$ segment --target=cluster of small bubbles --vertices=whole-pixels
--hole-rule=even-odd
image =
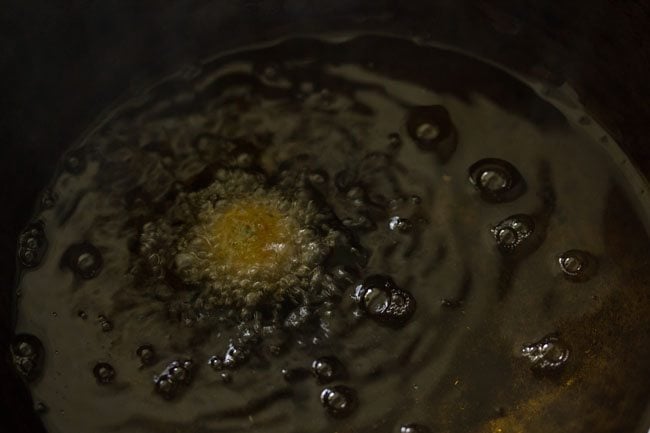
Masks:
[[[430,429],[429,428],[425,426],[420,424],[410,423],[411,424],[407,424],[400,426],[399,431],[399,433],[430,433]]]
[[[98,318],[99,325],[102,332],[109,332],[113,330],[113,325],[111,321],[105,316],[103,315],[99,315]]]
[[[18,255],[20,261],[22,265],[28,268],[32,268],[38,266],[41,262],[45,254],[47,247],[47,240],[45,236],[43,223],[40,221],[30,224],[21,234],[19,238]]]
[[[136,354],[139,359],[142,366],[150,366],[156,363],[156,354],[153,346],[149,344],[145,344],[140,346],[136,350]]]
[[[154,376],[154,383],[155,391],[164,398],[170,400],[177,396],[181,388],[189,385],[192,380],[193,366],[193,361],[189,359],[183,360],[176,360],[167,365],[161,374]]]
[[[388,226],[391,231],[396,231],[406,233],[412,230],[413,226],[412,222],[408,219],[397,216],[392,216],[394,217],[389,218]]]
[[[179,197],[168,211],[170,217],[144,224],[139,240],[138,260],[135,272],[142,270],[145,278],[152,278],[158,282],[171,278],[179,284],[203,287],[192,303],[175,303],[189,314],[198,311],[215,311],[227,306],[253,310],[262,304],[277,306],[280,299],[299,299],[306,291],[323,293],[329,291],[327,278],[314,285],[313,275],[326,272],[322,266],[330,251],[335,247],[346,248],[350,239],[333,214],[312,198],[313,190],[309,185],[308,172],[285,173],[274,181],[274,187],[269,187],[267,180],[262,174],[233,169],[222,169],[216,171],[216,179],[208,188]]]
[[[420,149],[436,153],[443,163],[448,160],[456,149],[456,131],[451,120],[449,113],[443,106],[437,105],[431,106],[426,106],[414,107],[410,112],[407,119],[406,128],[410,136],[416,143]]]
[[[69,152],[64,158],[63,165],[65,170],[72,174],[79,174],[83,172],[86,166],[85,154],[82,149],[78,149]]]
[[[237,344],[231,342],[228,347],[223,358],[223,366],[229,369],[235,369],[239,367],[247,362],[250,356],[249,350],[241,345]]]
[[[41,207],[43,210],[47,210],[53,208],[56,203],[58,199],[58,195],[50,189],[46,189],[43,193],[41,199]]]
[[[511,255],[518,251],[526,250],[528,246],[532,246],[533,235],[535,227],[534,220],[530,216],[523,214],[518,214],[509,217],[490,229],[496,241],[497,245],[500,252],[505,255]]]
[[[104,362],[99,362],[94,366],[93,370],[93,374],[96,379],[98,384],[108,384],[112,382],[116,376],[116,372],[112,365],[108,363]]]
[[[397,326],[403,326],[413,316],[416,306],[415,300],[410,293],[398,287],[390,277],[381,275],[374,275],[365,279],[363,283],[357,286],[353,295],[353,299],[359,303],[363,311],[376,321],[387,324]]]
[[[67,249],[62,258],[62,263],[71,270],[72,270],[77,277],[84,279],[92,279],[98,275],[103,265],[103,259],[99,250],[93,245],[87,242],[81,242],[83,243],[73,244]]]
[[[250,347],[261,341],[261,333],[267,334],[271,334],[273,332],[271,327],[266,326],[264,330],[261,329],[262,323],[258,313],[258,317],[253,319],[253,323],[241,323],[238,327],[239,332],[238,341],[241,347]]]
[[[570,349],[559,337],[557,333],[553,333],[546,336],[540,340],[532,344],[524,345],[521,350],[521,354],[530,361],[531,369],[536,373],[542,375],[551,375],[559,372],[565,367],[570,357]]]
[[[569,280],[578,282],[585,281],[594,275],[597,269],[597,261],[593,255],[585,251],[579,250],[568,250],[559,256],[558,263],[563,274]]]
[[[250,351],[242,344],[231,342],[225,352],[224,356],[216,355],[211,356],[208,360],[208,365],[215,371],[220,373],[223,380],[224,374],[223,369],[233,370],[238,368],[245,364],[250,359]],[[227,376],[231,376],[229,372]]]
[[[324,385],[336,381],[345,379],[348,376],[344,365],[338,358],[331,356],[325,356],[314,360],[312,363],[312,371],[319,384]]]
[[[311,373],[308,369],[304,368],[283,368],[281,372],[285,381],[291,384],[297,383],[305,380],[311,377]]]
[[[328,414],[337,418],[341,418],[349,416],[354,410],[357,404],[357,400],[356,393],[353,389],[343,385],[336,385],[336,386],[324,388],[320,395],[320,399]]]
[[[482,198],[486,201],[492,203],[498,203],[512,201],[524,194],[527,187],[525,182],[517,169],[507,161],[495,158],[482,159],[470,166],[469,171],[469,180],[480,193]]]
[[[14,338],[11,344],[10,349],[13,363],[19,373],[26,381],[30,382],[38,378],[42,370],[45,352],[41,341],[35,336],[28,334],[17,334]]]
[[[308,306],[302,305],[297,307],[288,314],[284,321],[284,327],[288,329],[297,329],[303,327],[311,320],[313,316],[312,312]]]

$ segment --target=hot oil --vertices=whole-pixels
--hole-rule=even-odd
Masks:
[[[104,118],[64,159],[30,226],[21,237],[17,337],[12,352],[49,431],[162,432],[252,431],[259,432],[465,432],[628,431],[644,410],[650,373],[647,327],[649,268],[642,199],[625,180],[617,161],[574,120],[507,72],[459,53],[387,37],[361,36],[343,40],[296,39],[230,54],[185,70],[132,98]]]

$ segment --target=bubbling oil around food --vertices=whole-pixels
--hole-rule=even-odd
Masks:
[[[420,432],[505,433],[629,431],[647,401],[649,338],[642,325],[650,304],[643,288],[650,284],[650,269],[642,263],[650,242],[633,204],[636,199],[608,154],[571,119],[508,73],[459,53],[389,37],[358,36],[347,39],[292,39],[215,58],[193,73],[173,75],[121,105],[65,156],[34,218],[19,238],[18,324],[11,351],[16,369],[30,387],[39,415],[50,432],[110,431],[131,432]]]
[[[327,290],[318,282],[311,283],[311,276],[318,272],[325,273],[321,266],[331,249],[348,242],[345,233],[335,228],[331,216],[318,210],[315,202],[307,197],[291,196],[293,189],[300,188],[300,178],[294,178],[295,184],[282,189],[265,187],[262,176],[238,170],[221,170],[216,173],[217,180],[208,187],[195,193],[180,194],[166,216],[153,223],[145,224],[140,240],[140,256],[144,256],[150,272],[157,280],[164,280],[169,271],[189,286],[198,287],[199,294],[194,300],[195,308],[209,311],[220,306],[253,306],[264,301],[274,304],[286,297],[304,298],[305,292]]]

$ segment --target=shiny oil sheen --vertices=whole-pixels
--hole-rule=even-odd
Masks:
[[[358,36],[334,39],[294,39],[231,53],[190,67],[127,99],[106,115],[61,161],[59,170],[19,242],[18,324],[11,356],[29,385],[40,416],[50,432],[266,432],[270,433],[471,432],[629,432],[648,400],[650,369],[648,235],[642,193],[630,187],[610,139],[574,107],[568,110],[560,89],[523,82],[499,68],[454,51],[384,36]],[[209,187],[221,168],[260,173],[268,184],[287,189],[286,172],[299,177],[290,194],[316,202],[346,237],[313,272],[315,284],[302,287],[308,301],[268,300],[253,312],[227,307],[207,313],[192,303],[201,287],[169,279],[157,280],[139,268],[145,258],[139,245],[144,225],[161,218],[173,219],[177,197]]]

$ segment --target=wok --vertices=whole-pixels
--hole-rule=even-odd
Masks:
[[[0,179],[3,205],[0,214],[0,288],[0,430],[7,432],[36,432],[44,430],[33,412],[29,394],[10,366],[8,351],[13,321],[11,306],[16,269],[15,255],[17,235],[27,221],[38,194],[53,173],[56,159],[115,98],[147,81],[218,52],[287,35],[354,30],[389,33],[449,44],[506,66],[519,73],[556,85],[570,85],[591,115],[611,134],[643,175],[650,176],[650,105],[647,101],[650,94],[650,3],[642,0],[619,2],[608,0],[575,1],[491,0],[438,0],[434,1],[360,0],[332,0],[317,3],[294,0],[253,0],[229,1],[188,0],[175,2],[70,0],[61,3],[42,0],[5,0],[0,15],[0,46],[2,94]],[[650,409],[645,419],[638,420],[640,432],[646,432],[650,421]]]

